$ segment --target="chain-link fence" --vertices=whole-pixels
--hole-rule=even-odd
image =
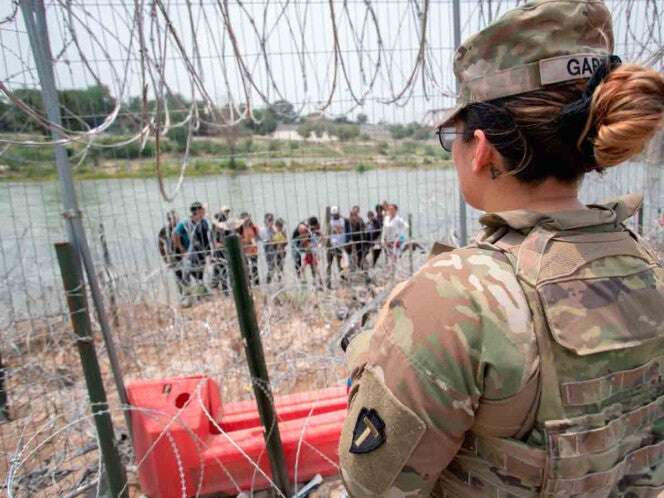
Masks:
[[[106,341],[101,341],[102,324],[92,311],[92,326],[121,456],[128,469],[130,493],[139,496],[138,474],[151,472],[155,453],[174,460],[172,496],[203,495],[214,476],[224,476],[224,492],[237,494],[265,486],[266,456],[251,454],[238,442],[240,459],[250,464],[249,483],[220,456],[207,468],[202,462],[219,444],[240,441],[231,419],[254,420],[242,401],[252,400],[255,383],[247,368],[233,299],[216,277],[229,269],[215,254],[214,233],[240,223],[242,213],[250,213],[260,238],[266,212],[284,221],[283,269],[272,259],[270,247],[256,240],[258,281],[253,293],[273,393],[278,397],[280,418],[295,431],[284,436],[291,480],[303,482],[310,478],[309,460],[334,467],[334,458],[314,443],[313,431],[337,412],[335,387],[343,390],[346,374],[338,343],[345,321],[396,281],[406,278],[421,265],[434,241],[459,242],[460,201],[453,167],[424,123],[428,112],[452,103],[453,1],[422,0],[247,2],[134,1],[56,1],[45,3],[50,52],[63,122],[58,133],[74,175],[77,199],[123,376],[126,383],[202,375],[217,383],[223,408],[213,414],[213,387],[198,377],[171,411],[122,404],[113,382]],[[9,496],[72,496],[105,493],[98,442],[53,244],[68,237],[71,212],[63,212],[63,186],[58,180],[37,67],[50,61],[35,59],[23,9],[38,9],[40,2],[21,2],[0,6],[0,63],[4,96],[0,103],[0,276],[0,411],[0,473]],[[662,138],[636,163],[585,179],[581,198],[591,202],[637,190],[646,194],[639,230],[661,248],[664,187],[661,172]],[[655,0],[616,0],[607,2],[614,14],[618,55],[662,68],[661,6]],[[195,200],[207,206],[209,249],[203,248],[201,288],[178,286],[180,262],[160,254],[159,233],[167,227],[167,214],[172,210],[185,222]],[[459,2],[462,37],[480,28],[516,2],[467,0]],[[128,410],[163,428],[160,439],[135,459],[123,413]],[[389,237],[371,232],[367,213],[386,203],[396,205],[404,224]],[[335,205],[346,219],[355,205],[366,226],[356,225],[333,252],[327,244],[334,234],[330,211]],[[186,432],[186,409],[198,406],[206,434]],[[288,394],[310,392],[305,412],[291,419]],[[159,383],[163,395],[176,393],[177,381]],[[470,211],[468,231],[478,228],[477,213]],[[321,233],[312,228],[310,217],[317,217]],[[189,446],[198,459],[188,463]],[[227,205],[226,218],[214,217]]]

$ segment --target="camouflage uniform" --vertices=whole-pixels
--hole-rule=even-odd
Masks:
[[[636,211],[641,197],[628,196],[613,202],[584,209],[545,214],[524,210],[485,215],[481,220],[485,228],[471,245],[431,258],[415,276],[395,289],[378,316],[375,328],[354,338],[346,352],[353,385],[339,449],[342,477],[350,496],[531,497],[656,497],[664,493],[664,266],[622,223]],[[490,27],[466,41],[456,54],[455,71],[461,87],[457,106],[440,116],[440,125],[448,125],[465,105],[540,89],[556,83],[590,77],[601,61],[613,52],[610,15],[601,0],[538,0],[512,10]]]
[[[465,41],[455,53],[454,70],[459,86],[456,107],[439,112],[438,125],[448,125],[460,111],[469,104],[525,93],[544,88],[548,85],[589,78],[596,67],[613,52],[614,42],[611,17],[602,0],[536,0],[508,12],[491,25]]]
[[[349,409],[340,446],[342,475],[351,496],[442,496],[461,497],[610,496],[655,497],[664,492],[664,351],[664,267],[621,223],[638,207],[638,199],[633,196],[606,205],[552,214],[518,211],[487,215],[480,220],[487,227],[470,246],[432,258],[412,279],[396,288],[381,312],[375,329],[354,339],[347,353],[353,379]],[[376,446],[367,452],[350,452],[358,441]],[[371,425],[359,420],[373,409]]]

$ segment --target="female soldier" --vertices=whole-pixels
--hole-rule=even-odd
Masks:
[[[394,290],[373,331],[354,338],[347,351],[352,377],[349,411],[339,448],[343,480],[351,496],[532,497],[536,496],[655,497],[664,491],[664,269],[653,253],[622,223],[638,208],[641,198],[633,194],[603,205],[583,206],[578,199],[578,185],[586,172],[616,166],[638,154],[661,125],[664,112],[664,78],[659,73],[634,65],[621,65],[614,53],[610,14],[601,0],[536,0],[515,9],[464,43],[455,54],[455,71],[461,90],[458,105],[444,116],[438,131],[442,146],[452,152],[463,194],[470,205],[488,212],[481,220],[485,228],[471,245],[431,259],[413,278]]]

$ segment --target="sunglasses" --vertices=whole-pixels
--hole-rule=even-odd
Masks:
[[[454,142],[458,136],[463,134],[463,132],[457,131],[456,128],[450,127],[441,127],[435,132],[438,137],[441,146],[444,150],[448,152],[452,152],[453,141]]]

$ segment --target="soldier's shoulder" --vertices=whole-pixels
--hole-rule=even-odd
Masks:
[[[433,257],[426,263],[402,291],[402,297],[413,295],[409,300],[424,298],[434,309],[433,313],[448,313],[451,308],[464,314],[471,323],[476,321],[484,327],[492,326],[511,335],[531,335],[531,314],[523,291],[506,256],[499,251],[469,246]]]
[[[417,363],[426,363],[435,344],[457,355],[464,353],[477,366],[476,379],[478,388],[487,398],[498,399],[512,395],[519,391],[537,367],[537,348],[529,305],[507,258],[498,251],[474,247],[466,247],[431,258],[413,277],[395,290],[388,305],[384,327],[393,335],[392,339],[411,354],[418,352]],[[493,365],[486,374],[481,365]],[[380,339],[387,332],[379,331],[376,337]]]
[[[478,280],[488,278],[497,279],[517,280],[506,256],[499,251],[472,246],[467,246],[437,255],[429,259],[421,269],[419,273],[426,275],[439,275],[444,278],[454,279],[456,283],[472,291],[478,290]]]

